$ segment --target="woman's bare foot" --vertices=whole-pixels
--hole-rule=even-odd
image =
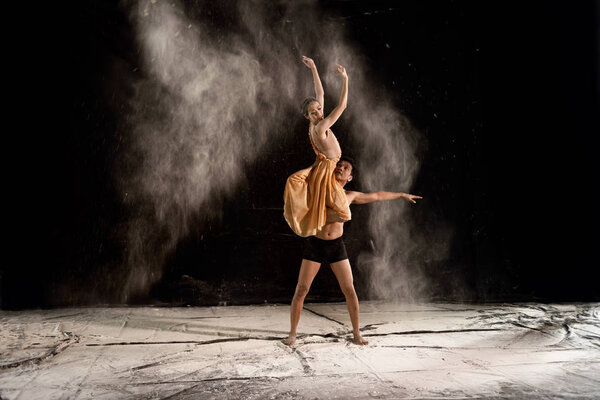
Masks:
[[[291,335],[286,339],[282,340],[282,343],[291,347],[292,346],[295,344],[296,340],[296,336],[295,335]]]
[[[358,345],[367,345],[369,342],[366,340],[360,335],[355,335],[352,341],[354,343]]]

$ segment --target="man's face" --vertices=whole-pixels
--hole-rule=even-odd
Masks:
[[[345,183],[349,182],[352,178],[351,174],[352,172],[352,165],[347,161],[343,160],[338,162],[335,171],[335,176],[336,180],[341,181]]]

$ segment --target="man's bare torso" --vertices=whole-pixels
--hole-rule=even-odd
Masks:
[[[333,240],[338,238],[342,236],[343,232],[344,222],[340,220],[339,215],[333,210],[327,207],[326,211],[327,217],[327,223],[319,230],[315,236],[320,239],[327,240]],[[351,204],[355,197],[358,192],[345,191],[349,204]]]

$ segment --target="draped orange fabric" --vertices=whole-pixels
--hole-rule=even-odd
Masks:
[[[333,159],[329,159],[317,149],[310,135],[309,129],[309,137],[317,158],[311,167],[300,170],[288,177],[284,192],[284,217],[291,228],[297,235],[304,237],[315,235],[326,223],[326,208],[332,208],[343,222],[351,219],[351,215],[348,202],[343,188],[335,179],[334,172],[338,161],[341,156]]]

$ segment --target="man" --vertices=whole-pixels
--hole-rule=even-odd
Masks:
[[[351,268],[342,238],[344,223],[333,210],[327,209],[327,223],[316,234],[305,239],[305,246],[297,285],[290,309],[290,318],[291,326],[289,337],[282,342],[287,345],[294,346],[296,339],[296,331],[304,301],[314,278],[323,262],[329,263],[338,281],[345,298],[353,329],[353,342],[360,345],[365,345],[369,343],[361,336],[359,328],[359,302],[353,284],[353,278]],[[416,203],[415,199],[421,199],[422,197],[404,193],[388,192],[381,191],[366,193],[345,190],[349,204],[363,204],[402,198],[411,203]],[[337,181],[343,187],[358,174],[353,160],[343,156],[337,164],[334,174]]]

